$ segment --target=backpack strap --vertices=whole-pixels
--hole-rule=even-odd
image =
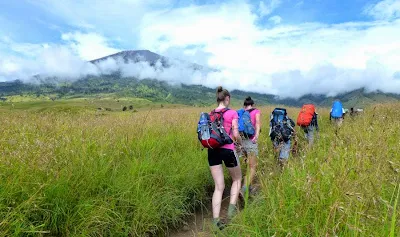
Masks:
[[[226,112],[231,109],[228,108],[225,108],[221,110],[220,113],[224,114]]]
[[[224,113],[230,110],[229,108],[223,108],[223,109],[219,111],[214,110],[210,113],[218,113],[221,117],[221,121],[223,124],[224,119],[223,117]],[[231,135],[232,131],[232,127],[230,131],[228,134],[229,135]]]
[[[251,108],[253,109],[245,110],[250,113],[255,110],[257,109],[255,108]]]
[[[223,108],[223,109],[219,111],[215,111],[217,110],[215,109],[210,112],[212,114],[216,113],[220,113],[223,114],[229,110],[231,109],[227,108]]]

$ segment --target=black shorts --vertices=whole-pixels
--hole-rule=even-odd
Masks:
[[[208,149],[208,158],[209,166],[221,165],[223,161],[225,165],[225,166],[229,168],[237,167],[239,163],[237,158],[236,155],[233,150],[221,148],[217,148],[219,149]]]

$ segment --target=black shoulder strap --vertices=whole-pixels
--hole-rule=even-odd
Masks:
[[[222,115],[229,110],[231,110],[229,108],[225,108],[218,112],[219,113],[223,114]]]
[[[215,109],[212,111],[211,111],[210,115],[217,114],[219,115],[221,121],[222,120],[223,122],[224,118],[223,117],[224,113],[228,111],[229,109],[230,108],[225,108],[219,111],[216,111]]]
[[[253,111],[257,109],[253,108],[248,110],[246,111],[250,113]]]

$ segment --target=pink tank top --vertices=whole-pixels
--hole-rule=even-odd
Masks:
[[[229,135],[232,139],[233,136],[232,127],[232,122],[234,119],[238,119],[238,115],[236,111],[230,109],[223,114],[224,122],[223,127],[224,125],[225,130]],[[233,150],[235,149],[235,145],[232,143],[233,144],[228,144],[221,146],[221,148]],[[218,109],[217,112],[222,110],[223,109]]]

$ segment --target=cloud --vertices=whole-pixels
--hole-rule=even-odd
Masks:
[[[183,80],[190,84],[194,83],[199,84],[204,80],[212,76],[212,73],[208,73],[207,69],[203,70],[196,70],[193,64],[180,60],[172,59],[168,59],[169,67],[164,67],[160,61],[156,62],[156,65],[151,65],[147,62],[133,60],[126,62],[124,58],[120,57],[114,58],[108,58],[93,64],[85,60],[86,53],[91,53],[91,47],[84,47],[86,40],[103,38],[95,34],[68,33],[63,35],[63,39],[68,43],[64,45],[48,45],[42,48],[41,45],[29,44],[25,48],[29,46],[36,50],[37,55],[33,58],[29,58],[18,56],[12,56],[0,59],[0,82],[11,79],[18,79],[29,82],[41,82],[35,77],[39,75],[41,79],[48,77],[55,78],[59,81],[74,81],[86,76],[93,75],[91,76],[109,75],[119,71],[123,77],[134,77],[140,79],[157,79],[167,81],[173,84],[178,84],[183,82]],[[20,50],[19,44],[9,40],[7,41],[12,47],[10,48]],[[77,40],[78,45],[71,44],[70,40]],[[101,43],[108,45],[107,40]],[[102,49],[105,47],[97,47]]]
[[[375,19],[382,20],[392,20],[400,17],[400,1],[398,0],[384,0],[376,3],[367,5],[365,9],[364,10],[364,14],[366,14],[375,18]]]
[[[223,85],[230,89],[238,89],[296,97],[309,93],[322,93],[332,95],[342,92],[364,87],[370,90],[380,90],[388,92],[399,92],[400,88],[398,77],[400,56],[400,19],[396,19],[396,3],[391,4],[389,13],[381,13],[382,17],[376,17],[377,20],[326,24],[318,22],[294,23],[281,22],[278,14],[265,19],[279,24],[260,25],[260,11],[269,16],[279,5],[279,1],[261,1],[265,8],[258,11],[248,1],[240,0],[233,2],[183,6],[172,9],[165,5],[168,1],[158,3],[152,2],[157,6],[150,11],[148,5],[126,0],[118,6],[109,6],[122,11],[122,15],[109,12],[104,13],[100,11],[99,16],[85,16],[78,8],[76,20],[70,24],[79,25],[79,21],[90,24],[83,30],[62,34],[62,44],[35,44],[11,42],[2,44],[0,39],[0,52],[6,48],[19,55],[26,51],[32,51],[31,55],[14,56],[1,59],[0,78],[28,77],[37,73],[60,75],[67,78],[76,79],[83,75],[109,74],[119,69],[124,76],[134,76],[140,78],[153,78],[174,83],[199,84],[212,87]],[[113,53],[123,48],[119,43],[118,37],[125,42],[132,40],[136,48],[148,49],[166,56],[183,59],[220,70],[207,73],[197,71],[180,61],[176,61],[170,68],[163,68],[159,65],[154,68],[145,63],[125,63],[120,59],[103,61],[94,66],[85,61]],[[41,0],[39,4],[48,3],[60,17],[68,19],[74,16],[67,8],[74,4],[69,0],[65,3]],[[145,10],[134,17],[121,7],[135,6]],[[377,4],[366,7],[371,17],[382,8]],[[96,9],[106,9],[108,5],[106,1],[100,1]],[[70,9],[80,6],[88,7],[90,1],[82,1]],[[111,29],[118,22],[128,22],[128,24]],[[121,29],[130,31],[118,34]]]
[[[0,79],[3,80],[19,79],[27,81],[36,75],[53,77],[54,76],[69,80],[74,80],[87,75],[99,75],[99,69],[86,61],[109,55],[121,51],[111,47],[109,40],[97,33],[88,33],[75,32],[71,33],[65,33],[60,36],[65,43],[61,45],[56,44],[38,43],[38,44],[14,42],[11,38],[7,37],[0,38],[0,50],[4,52],[7,48],[8,57],[2,57],[0,71]]]
[[[198,50],[208,53],[208,65],[220,69],[227,79],[220,79],[224,84],[236,89],[256,90],[259,92],[278,93],[284,96],[297,96],[309,93],[317,92],[333,94],[343,91],[363,87],[368,87],[387,90],[400,89],[397,82],[393,82],[393,72],[399,70],[400,48],[400,20],[389,21],[353,22],[334,24],[311,23],[278,25],[269,29],[260,27],[256,23],[257,17],[244,2],[243,5],[231,4],[212,5],[199,7],[194,6],[174,10],[164,14],[149,14],[145,16],[141,26],[141,36],[140,45],[144,48],[150,48],[162,53],[167,52],[171,48],[178,47],[183,48],[188,45],[202,45]],[[374,65],[384,65],[375,73],[371,73]],[[382,86],[379,80],[384,80],[388,86]],[[210,81],[205,80],[202,84],[211,85]]]
[[[280,24],[282,20],[283,19],[279,16],[273,16],[268,19],[268,20],[275,24]]]
[[[61,46],[48,46],[41,51],[34,59],[29,59],[18,57],[12,57],[4,58],[0,60],[0,78],[7,79],[19,79],[25,81],[32,81],[32,77],[39,75],[43,77],[60,77],[60,79],[70,80],[74,80],[87,75],[94,75],[98,74],[98,69],[93,65],[83,60],[79,57],[73,54],[71,50],[67,47]]]
[[[304,5],[304,0],[302,0],[298,1],[295,5],[296,7],[300,7],[300,6]]]
[[[75,32],[73,33],[68,33],[62,34],[62,38],[69,46],[75,53],[85,60],[91,60],[103,57],[121,51],[120,49],[117,49],[110,46],[108,40],[104,37],[96,33],[87,33]]]
[[[40,8],[55,19],[63,21],[66,24],[81,31],[96,32],[107,37],[121,37],[121,43],[126,47],[134,47],[135,43],[136,35],[138,31],[137,27],[140,23],[144,13],[158,9],[168,9],[175,0],[117,0],[113,1],[103,0],[84,0],[80,1],[72,0],[55,1],[51,0],[27,0],[32,6]]]
[[[266,16],[270,14],[281,5],[282,1],[280,0],[264,0],[259,2],[259,13],[262,17]]]

